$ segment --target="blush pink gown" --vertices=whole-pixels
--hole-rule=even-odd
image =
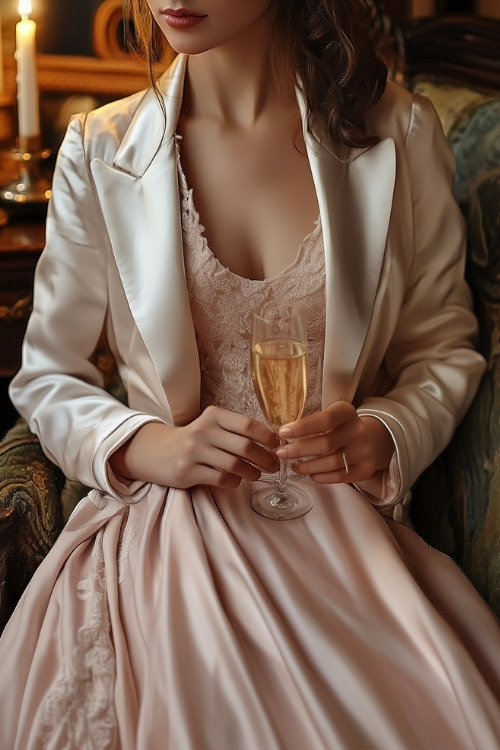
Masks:
[[[408,526],[383,516],[365,497],[349,485],[319,486],[307,481],[304,486],[314,499],[314,509],[302,519],[277,523],[253,514],[248,502],[254,488],[245,483],[232,492],[200,486],[185,490],[154,487],[142,501],[130,506],[103,499],[95,490],[79,504],[55,546],[38,571],[0,639],[1,750],[441,750],[500,750],[500,631],[498,621],[460,571],[448,558],[430,548]],[[317,387],[324,330],[324,302],[322,237],[319,223],[305,240],[294,263],[279,276],[262,282],[242,279],[221,266],[207,247],[192,199],[181,172],[186,269],[202,369],[203,404],[215,403],[251,414],[261,415],[249,381],[249,311],[259,306],[278,307],[293,298],[302,300],[307,312],[310,339],[310,387],[306,410],[318,409],[321,395]]]

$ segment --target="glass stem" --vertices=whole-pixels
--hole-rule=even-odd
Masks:
[[[280,459],[279,483],[275,493],[281,498],[286,496],[287,488],[288,461],[287,459],[286,459]],[[286,444],[285,440],[280,439],[280,445]]]

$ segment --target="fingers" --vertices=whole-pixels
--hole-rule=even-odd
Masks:
[[[229,458],[225,459],[225,463],[233,464],[234,459],[242,459],[258,466],[263,470],[272,472],[278,469],[278,461],[273,450],[280,443],[277,437],[267,426],[251,417],[215,407],[209,407],[204,413],[207,419],[212,422],[213,431],[208,434],[210,444],[227,454]]]
[[[186,428],[185,444],[180,459],[186,463],[187,467],[177,467],[178,476],[191,464],[191,470],[195,465],[196,481],[222,487],[234,487],[243,479],[250,481],[257,481],[263,471],[270,473],[277,471],[279,464],[277,457],[271,450],[278,442],[277,438],[265,425],[250,417],[232,412],[216,407],[208,407],[201,416]]]
[[[336,431],[340,429],[351,421],[359,419],[355,408],[351,403],[340,401],[336,402],[320,412],[316,412],[292,423],[285,425],[280,429],[279,434],[280,438],[287,440],[305,437],[310,435]]]
[[[310,475],[311,479],[318,483],[358,482],[373,476],[375,468],[373,460],[369,450],[364,447],[353,444],[345,448],[345,450],[304,461],[294,465],[294,470],[298,473]]]
[[[247,441],[235,437],[232,441],[222,439],[215,445],[205,445],[199,453],[197,462],[222,472],[250,481],[256,481],[260,476],[262,471],[272,473],[278,469],[278,461],[275,455],[267,450]]]
[[[337,402],[326,409],[286,426],[280,433],[280,437],[292,440],[279,448],[276,452],[279,457],[297,461],[293,465],[295,472],[302,474],[309,474],[313,480],[319,483],[354,482],[371,477],[375,470],[374,454],[369,432],[364,423],[358,416],[355,408],[347,402]]]
[[[339,453],[339,460],[344,449],[360,440],[366,440],[366,430],[355,409],[352,405],[344,402],[338,402],[323,411],[312,415],[286,426],[287,429],[280,430],[279,436],[293,441],[277,449],[277,455],[293,460],[313,456],[320,456]]]
[[[237,436],[242,436],[269,448],[274,449],[279,444],[279,440],[275,433],[267,427],[264,423],[249,416],[226,410],[218,407],[210,406],[204,411],[203,416],[211,420],[217,425],[227,432]]]
[[[248,461],[230,452],[212,444],[204,440],[200,441],[194,436],[189,435],[183,442],[182,449],[169,461],[170,471],[174,480],[168,483],[178,487],[188,487],[198,484],[205,484],[229,489],[238,486],[242,479],[249,481],[255,481],[259,479],[262,469]]]

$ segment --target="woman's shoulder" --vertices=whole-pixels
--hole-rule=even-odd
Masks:
[[[88,141],[97,139],[104,141],[111,140],[120,143],[130,126],[138,109],[148,97],[148,91],[144,90],[131,95],[125,98],[108,103],[90,112],[77,115],[73,118],[82,128],[84,139]]]
[[[154,138],[157,148],[165,129],[165,121],[161,114],[157,99],[152,89],[148,89],[122,99],[111,102],[89,112],[74,115],[70,122],[61,148],[63,152],[83,152],[87,164],[96,158],[112,165],[120,149],[129,141],[137,149],[149,149]]]

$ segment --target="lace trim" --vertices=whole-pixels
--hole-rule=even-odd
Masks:
[[[78,582],[78,598],[89,605],[88,623],[79,628],[77,636],[77,645],[74,650],[71,664],[63,663],[53,688],[47,695],[44,708],[45,717],[42,741],[44,750],[76,749],[104,750],[111,745],[116,725],[113,700],[116,669],[115,656],[110,633],[110,623],[106,597],[106,586],[103,547],[103,528],[96,535],[92,558],[92,571],[89,578]]]

